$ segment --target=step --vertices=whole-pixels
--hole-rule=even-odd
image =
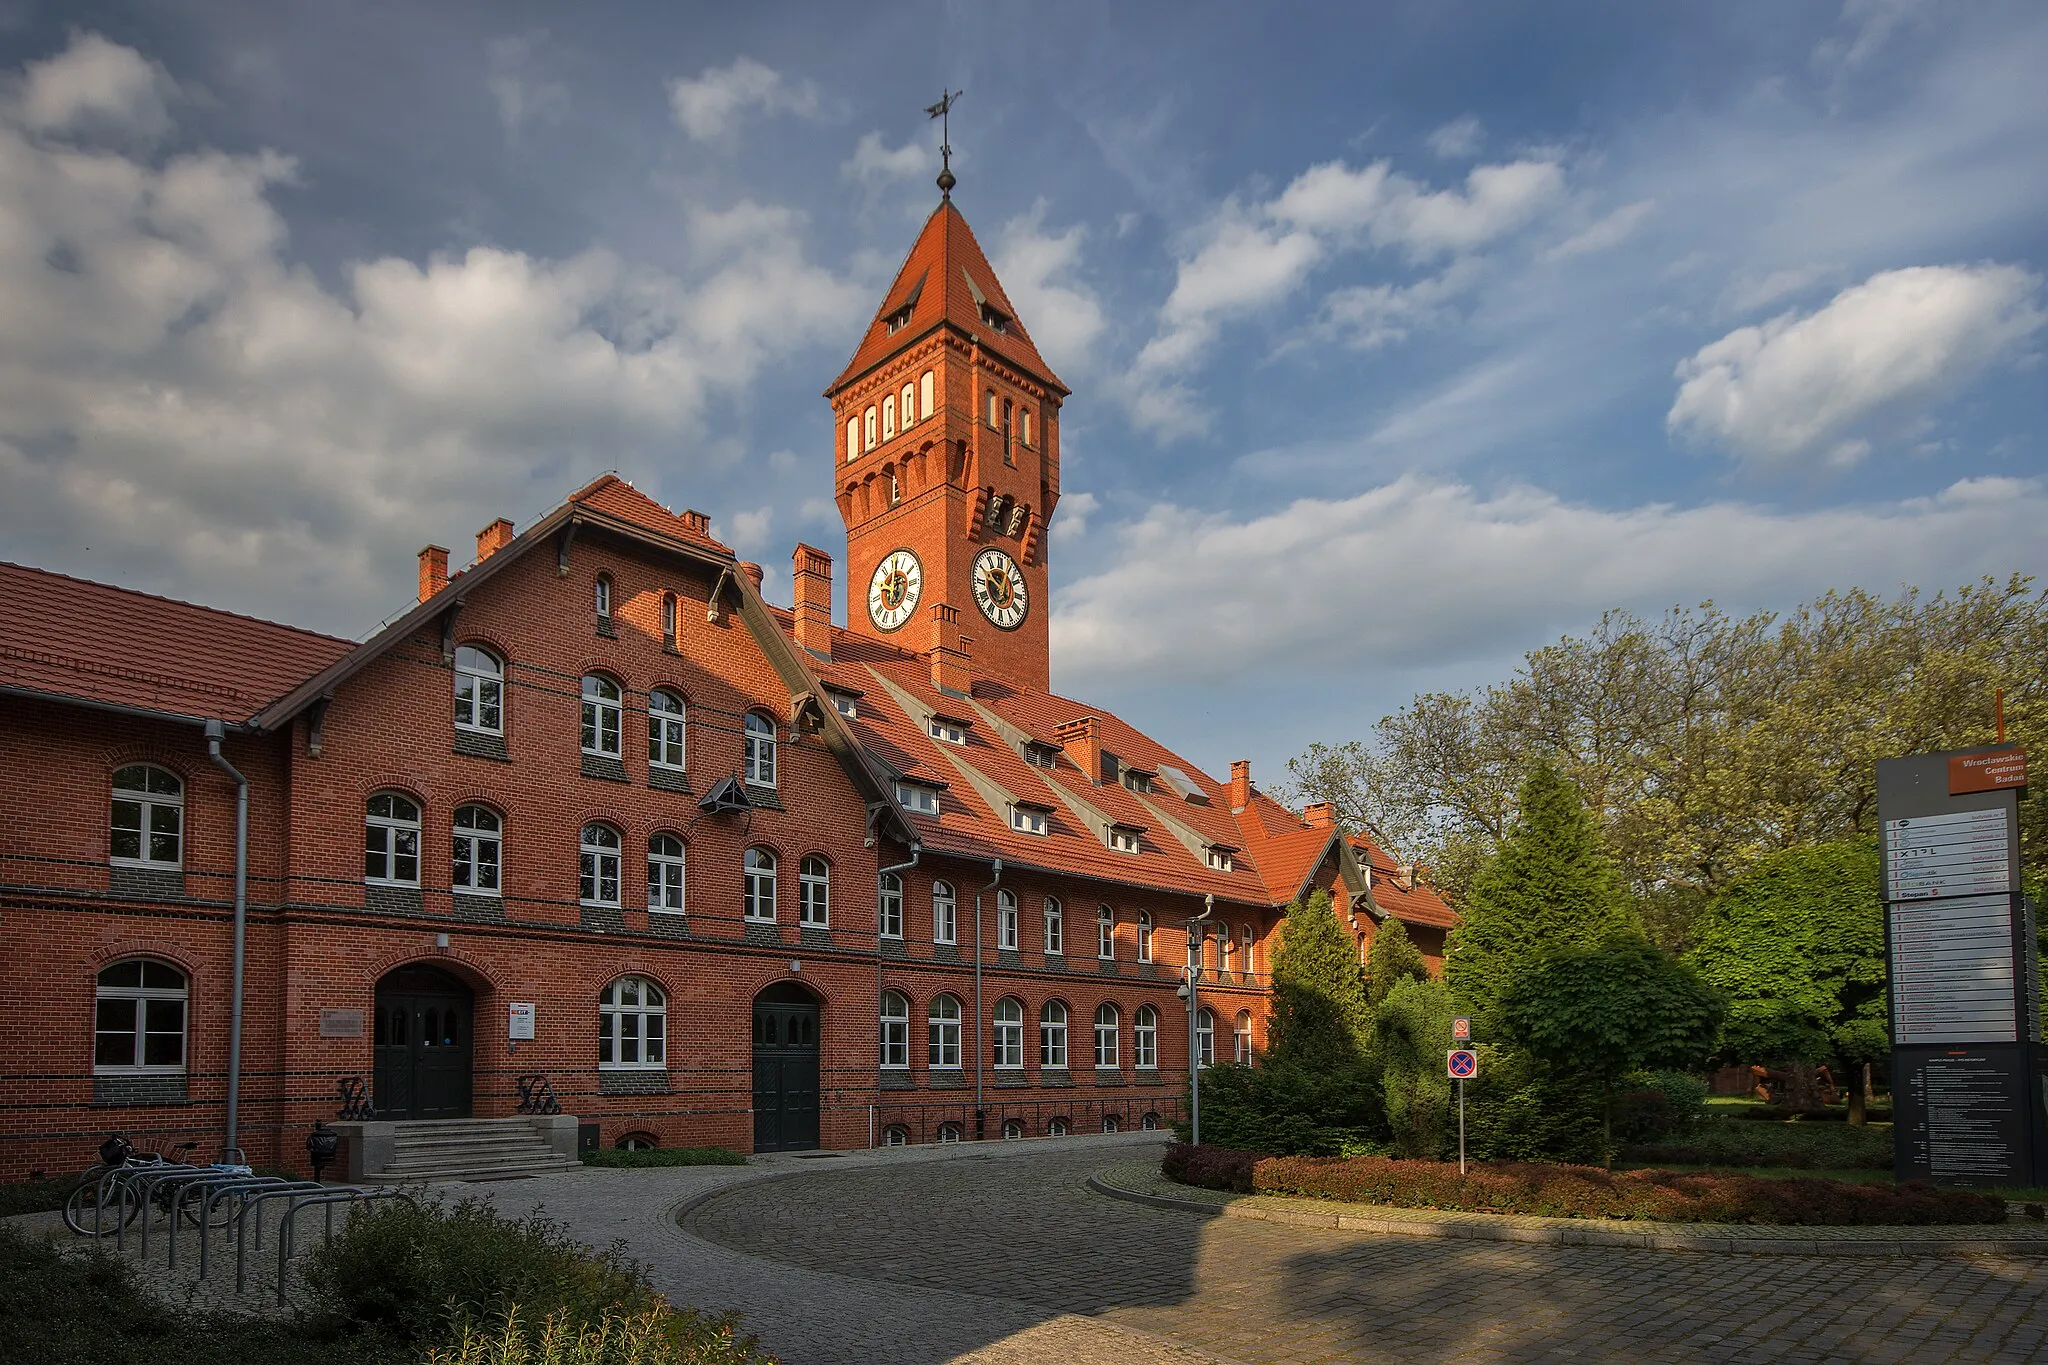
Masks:
[[[429,1137],[397,1138],[393,1145],[399,1150],[474,1148],[514,1148],[548,1144],[537,1135],[529,1131],[521,1134],[466,1134]]]
[[[395,1169],[361,1178],[363,1184],[380,1185],[522,1178],[583,1169],[580,1163],[556,1160],[546,1162],[497,1164],[463,1163],[425,1168]]]

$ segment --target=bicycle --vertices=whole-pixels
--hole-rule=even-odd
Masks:
[[[186,1167],[193,1171],[248,1174],[250,1168],[239,1161],[216,1163],[209,1167],[188,1166],[184,1158],[201,1144],[195,1141],[178,1144],[167,1153],[138,1153],[123,1134],[110,1134],[99,1150],[100,1161],[83,1172],[63,1207],[64,1224],[77,1235],[104,1235],[131,1224],[142,1211],[145,1199],[127,1196],[125,1186],[135,1173],[161,1170],[167,1167]],[[168,1214],[175,1205],[175,1184],[152,1188],[147,1199],[157,1212]],[[211,1226],[223,1227],[234,1215],[228,1201],[222,1201],[215,1209]],[[187,1205],[182,1212],[189,1225],[200,1226],[202,1216],[197,1205]],[[239,1150],[228,1154],[240,1158]]]

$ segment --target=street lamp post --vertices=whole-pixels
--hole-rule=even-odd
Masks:
[[[1206,927],[1214,908],[1214,897],[1206,895],[1202,914],[1181,922],[1187,932],[1188,954],[1181,987],[1175,992],[1184,1000],[1187,1011],[1187,1039],[1190,1086],[1190,1144],[1200,1144],[1200,1062],[1198,1049],[1197,1022],[1199,1010],[1199,954],[1206,937]]]

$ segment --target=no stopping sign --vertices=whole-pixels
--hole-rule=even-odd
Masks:
[[[1447,1054],[1447,1073],[1450,1078],[1463,1080],[1475,1077],[1478,1069],[1478,1060],[1476,1052],[1470,1049],[1452,1049]]]

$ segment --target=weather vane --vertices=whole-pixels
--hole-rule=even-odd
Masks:
[[[941,100],[926,110],[928,116],[942,119],[942,169],[937,179],[937,185],[941,189],[943,198],[949,201],[951,192],[957,182],[950,169],[949,116],[951,107],[965,92],[943,90]]]

